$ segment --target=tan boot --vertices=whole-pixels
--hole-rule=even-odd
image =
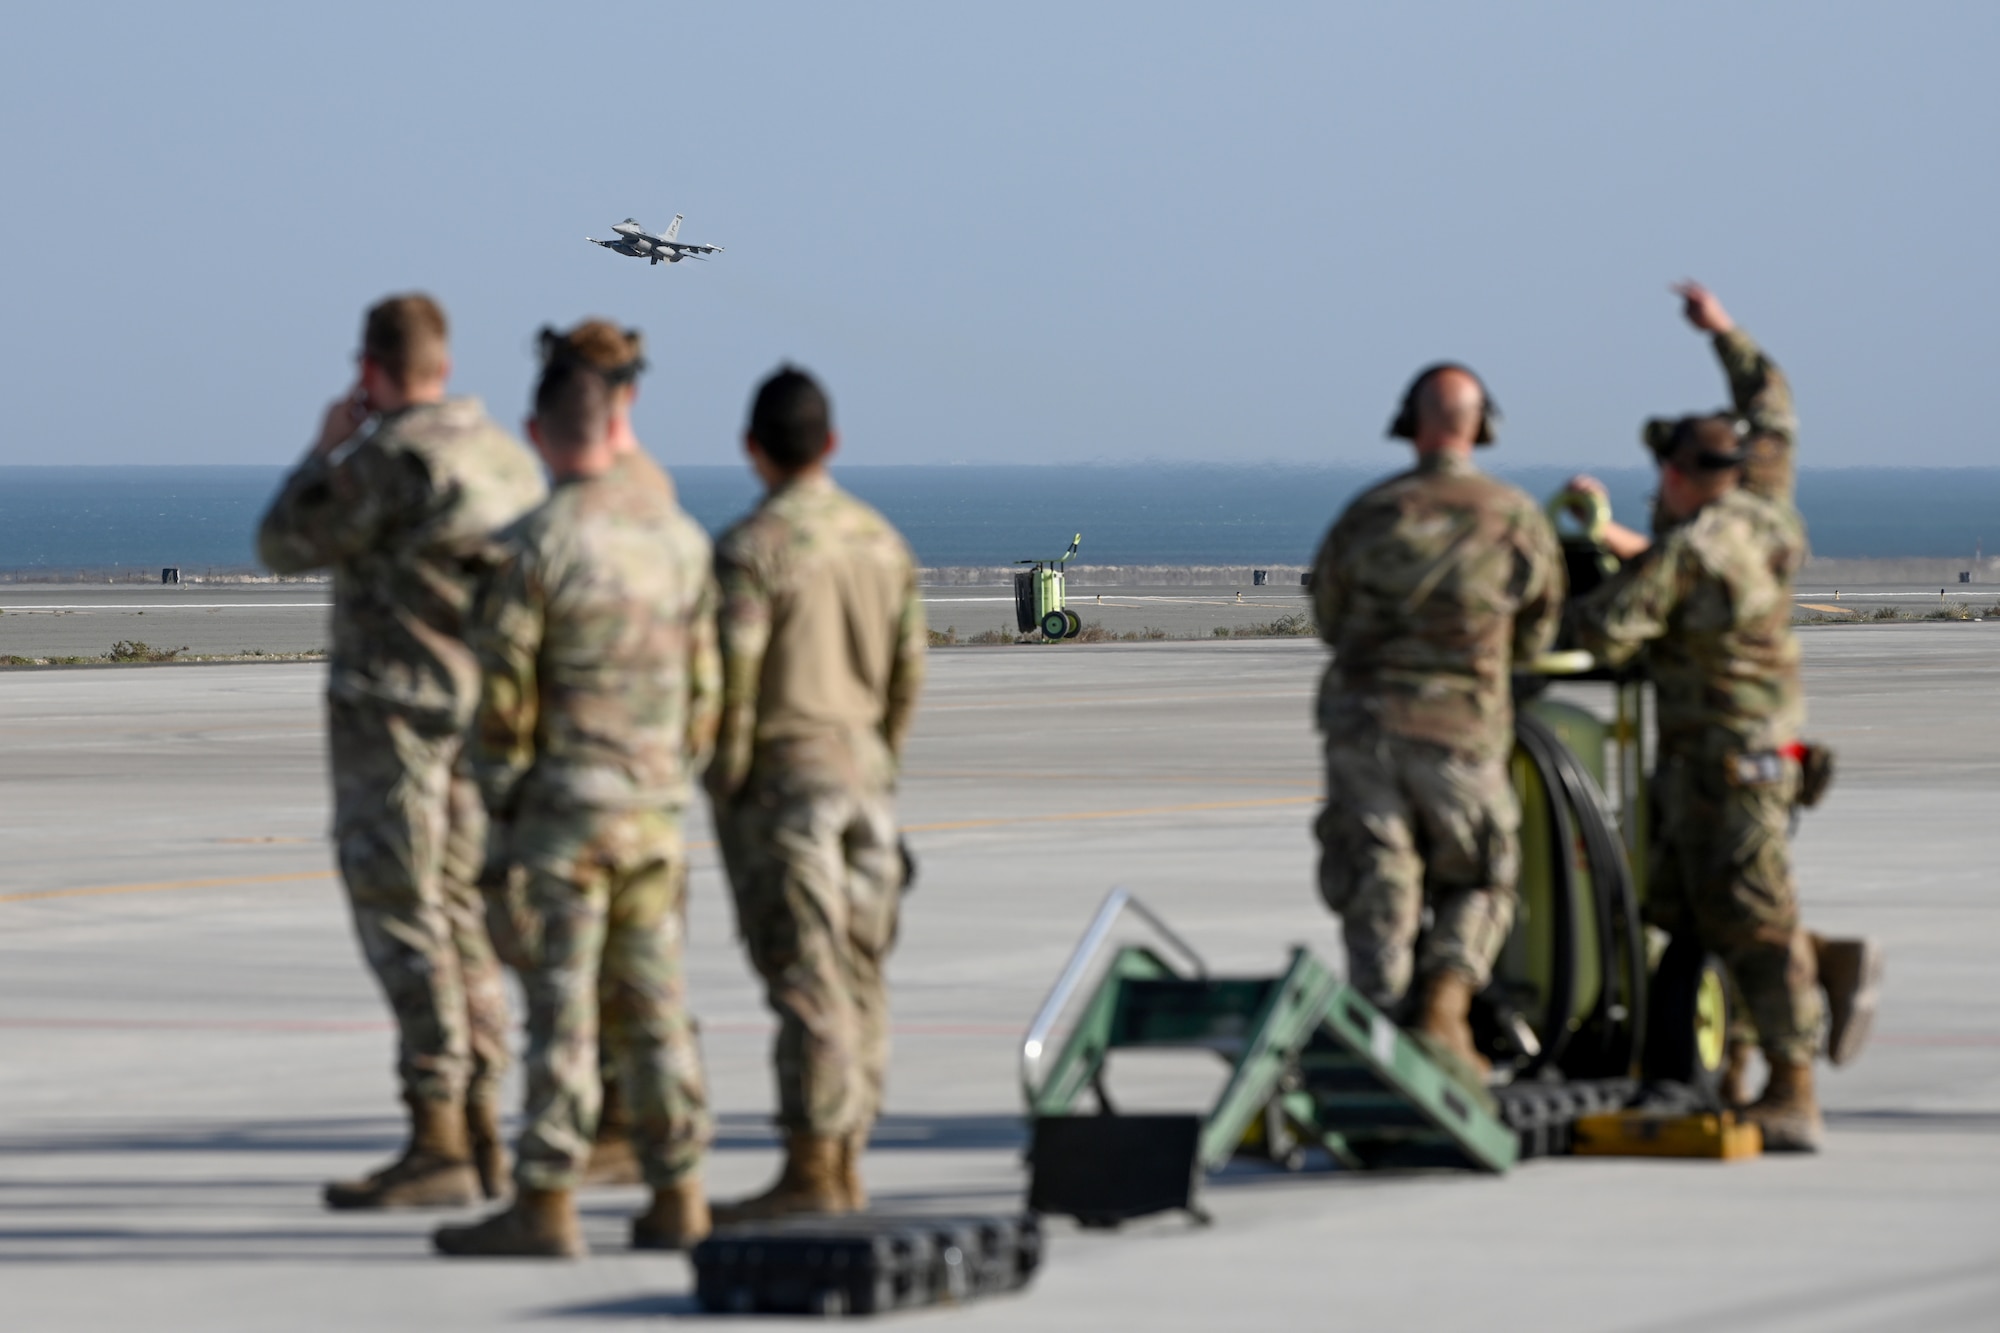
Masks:
[[[1809,1061],[1793,1062],[1773,1060],[1771,1064],[1771,1074],[1763,1095],[1742,1113],[1743,1120],[1761,1127],[1765,1152],[1817,1152],[1824,1141],[1824,1124],[1815,1098],[1812,1066]]]
[[[471,1206],[481,1200],[480,1180],[471,1158],[465,1109],[457,1103],[414,1100],[410,1102],[412,1124],[410,1145],[395,1162],[360,1180],[329,1182],[323,1196],[329,1209],[344,1210]]]
[[[860,1212],[867,1210],[869,1200],[860,1167],[867,1146],[869,1131],[864,1128],[850,1133],[840,1140],[839,1160],[840,1178],[849,1211]]]
[[[434,1246],[442,1254],[458,1256],[581,1258],[588,1254],[570,1190],[544,1190],[522,1187],[509,1207],[479,1222],[470,1225],[441,1227],[433,1233]]]
[[[1491,1065],[1475,1048],[1468,1017],[1473,991],[1472,983],[1460,973],[1446,969],[1433,974],[1426,979],[1416,1026],[1418,1031],[1430,1037],[1434,1042],[1470,1067],[1482,1080],[1490,1073]]]
[[[670,1186],[655,1188],[650,1209],[631,1220],[632,1247],[636,1250],[688,1250],[705,1238],[712,1229],[710,1208],[698,1177],[690,1176]]]
[[[482,1193],[489,1200],[498,1199],[506,1195],[510,1182],[510,1161],[500,1126],[497,1103],[490,1098],[467,1103],[467,1116],[469,1148]]]
[[[767,1192],[733,1204],[716,1206],[713,1219],[716,1225],[765,1220],[797,1214],[841,1214],[851,1211],[840,1168],[840,1139],[804,1133],[793,1133],[788,1136],[787,1158],[779,1178]]]
[[[1828,1015],[1827,1059],[1839,1067],[1856,1059],[1868,1040],[1878,1003],[1883,966],[1883,950],[1874,940],[1864,939],[1832,940],[1815,934],[1810,936],[1816,960],[1819,981],[1826,995]]]
[[[1751,1104],[1752,1100],[1748,1084],[1750,1056],[1754,1048],[1751,1044],[1731,1040],[1726,1049],[1725,1063],[1719,1081],[1718,1094],[1724,1108],[1739,1111]]]

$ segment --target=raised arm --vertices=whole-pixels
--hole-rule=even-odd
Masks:
[[[1734,411],[1748,423],[1751,436],[1744,483],[1754,492],[1790,504],[1794,496],[1797,420],[1793,396],[1786,376],[1750,335],[1738,327],[1713,292],[1690,280],[1673,288],[1683,299],[1683,313],[1691,325],[1709,335],[1728,382]]]
[[[416,455],[383,450],[372,435],[360,435],[328,452],[311,451],[288,477],[261,520],[258,535],[259,558],[275,573],[292,574],[328,566],[372,548],[403,513],[421,507],[429,488],[429,475]]]

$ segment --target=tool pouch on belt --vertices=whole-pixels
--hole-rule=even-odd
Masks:
[[[1814,807],[1820,802],[1833,783],[1836,768],[1834,751],[1826,745],[1808,741],[1800,744],[1801,777],[1796,804],[1806,808]]]

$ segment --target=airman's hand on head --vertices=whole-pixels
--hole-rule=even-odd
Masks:
[[[323,457],[354,434],[368,417],[369,411],[365,391],[357,384],[348,394],[330,404],[325,413],[318,437],[312,449],[313,455]]]
[[[1671,290],[1683,300],[1683,315],[1696,329],[1713,334],[1728,333],[1735,328],[1734,322],[1715,295],[1699,283],[1690,279],[1673,285]]]

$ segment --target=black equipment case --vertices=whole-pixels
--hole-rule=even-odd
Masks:
[[[1041,1262],[1042,1237],[1038,1218],[1032,1214],[971,1217],[857,1214],[843,1217],[803,1217],[719,1229],[692,1251],[697,1299],[709,1313],[867,1315],[891,1310],[953,1303],[1026,1286]]]

